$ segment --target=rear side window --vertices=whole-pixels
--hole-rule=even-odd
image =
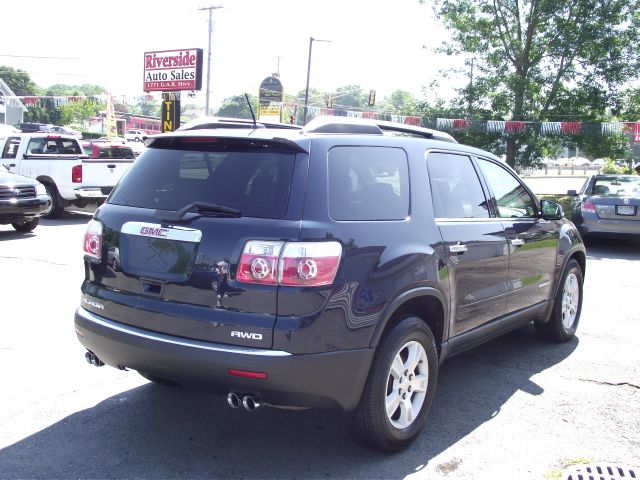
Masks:
[[[427,160],[435,217],[440,218],[489,218],[488,204],[478,176],[470,158],[466,156],[446,153],[429,153]]]
[[[3,150],[2,154],[2,158],[16,158],[18,149],[20,142],[20,138],[16,137],[9,137],[6,141]]]
[[[79,143],[74,139],[66,139],[51,137],[39,137],[30,139],[27,148],[27,154],[34,154],[77,155],[82,153]]]
[[[189,147],[193,149],[148,148],[136,161],[109,198],[109,203],[153,209],[176,211],[194,201],[208,202],[240,210],[243,216],[269,218],[282,218],[286,214],[296,153],[263,145],[245,145],[241,142],[206,142],[189,145],[185,142],[180,146]]]
[[[328,159],[329,213],[334,220],[368,221],[383,220],[403,220],[409,215],[409,186],[407,156],[403,149],[386,147],[367,147],[338,146],[330,149]]]

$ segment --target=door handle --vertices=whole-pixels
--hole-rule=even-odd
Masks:
[[[109,164],[106,166],[110,169],[115,169],[116,167],[116,165],[114,164]]]
[[[510,242],[513,246],[520,246],[524,245],[525,241],[524,240],[519,238],[517,238],[510,240]]]
[[[455,253],[457,253],[455,254],[467,252],[468,248],[466,244],[457,243],[459,244],[449,246],[449,249],[451,253]]]

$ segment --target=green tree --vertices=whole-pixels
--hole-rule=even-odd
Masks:
[[[38,94],[39,90],[36,84],[31,79],[28,73],[22,70],[17,70],[11,67],[0,65],[0,78],[6,83],[16,96],[29,96]]]
[[[224,99],[221,106],[215,114],[217,116],[224,117],[239,118],[252,119],[251,113],[244,94],[230,97]],[[250,95],[249,96],[254,113],[257,119],[258,113],[256,109],[257,101],[257,97]]]
[[[417,100],[410,92],[403,90],[394,90],[388,98],[383,101],[380,106],[385,112],[397,115],[415,115],[417,110]]]
[[[638,59],[635,51],[640,23],[640,0],[574,0],[563,2],[555,0],[434,0],[434,12],[452,33],[452,40],[443,46],[443,51],[453,55],[464,55],[474,60],[474,82],[461,92],[470,107],[490,108],[495,116],[517,120],[548,119],[562,91],[570,89],[570,85],[598,85],[610,101],[618,86],[637,75]],[[507,160],[513,166],[518,159],[521,163],[528,163],[532,139],[515,135],[506,137],[505,147]]]

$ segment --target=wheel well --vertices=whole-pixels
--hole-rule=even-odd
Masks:
[[[416,316],[422,319],[428,325],[432,332],[439,352],[440,350],[443,336],[444,324],[444,311],[441,303],[435,296],[424,295],[409,299],[397,308],[394,312],[386,326],[382,334],[383,338],[395,325],[408,316]]]
[[[570,258],[571,260],[571,258],[575,259],[578,263],[581,269],[583,276],[585,275],[586,265],[586,258],[584,253],[579,251],[573,254]]]
[[[48,184],[54,187],[56,187],[54,180],[49,177],[45,176],[40,176],[35,179],[44,184]]]

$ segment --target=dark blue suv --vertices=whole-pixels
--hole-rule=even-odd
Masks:
[[[532,321],[540,333],[559,342],[573,338],[580,316],[586,250],[577,231],[555,202],[539,201],[508,166],[487,152],[457,144],[450,135],[426,129],[388,123],[334,118],[315,120],[302,129],[246,123],[201,122],[174,133],[155,136],[89,224],[84,239],[85,267],[81,304],[75,315],[75,328],[90,363],[136,370],[151,381],[203,388],[226,394],[230,406],[253,410],[262,404],[292,407],[338,407],[348,412],[350,428],[356,441],[387,452],[407,446],[423,428],[436,390],[438,367],[445,358]]]

